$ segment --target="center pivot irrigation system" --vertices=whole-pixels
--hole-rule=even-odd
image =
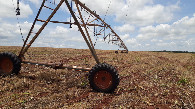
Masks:
[[[72,0],[70,4],[67,0],[62,0],[58,3],[54,9],[51,8],[45,5],[45,2],[48,0],[43,0],[43,1],[34,21],[32,26],[28,34],[20,52],[18,56],[15,54],[10,52],[6,52],[0,53],[0,75],[6,76],[9,75],[18,74],[20,71],[22,62],[24,64],[26,64],[39,65],[56,69],[66,69],[80,71],[84,71],[89,72],[89,77],[88,75],[90,85],[93,90],[106,93],[114,92],[114,91],[117,87],[119,83],[119,76],[117,71],[113,66],[106,63],[101,63],[98,58],[98,57],[94,48],[94,45],[90,37],[89,29],[90,27],[94,27],[94,36],[103,36],[104,41],[107,40],[113,44],[117,45],[121,48],[123,48],[122,53],[128,53],[128,49],[127,48],[121,39],[111,27],[111,26],[106,23],[96,12],[91,10],[86,6],[78,0]],[[95,60],[97,64],[94,67],[90,68],[86,68],[71,66],[66,66],[62,64],[64,63],[55,64],[57,63],[45,63],[29,61],[25,60],[24,54],[26,53],[29,48],[49,22],[56,23],[69,24],[71,28],[71,25],[77,25],[79,30],[81,33]],[[71,18],[69,22],[51,21],[52,18],[57,11],[62,5],[64,3],[65,3],[71,15],[75,22],[71,22]],[[47,19],[48,20],[44,20],[38,19],[38,18],[43,8],[46,8],[52,10],[52,12]],[[33,32],[32,32],[35,25],[37,21],[43,22],[43,24],[40,28],[35,34],[29,42],[28,40],[29,38]],[[16,11],[16,15],[20,15],[19,2],[19,0],[18,1],[18,3]],[[89,16],[87,20],[82,14],[83,9]],[[74,1],[77,11],[74,11],[73,12],[72,3]],[[97,27],[101,28],[99,32],[95,31],[96,26]],[[76,12],[80,15],[76,17]],[[107,34],[105,33],[108,32]]]

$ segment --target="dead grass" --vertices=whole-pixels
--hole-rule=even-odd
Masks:
[[[26,65],[22,65],[21,73],[17,76],[9,77],[0,77],[0,108],[28,108],[32,109],[37,108],[106,108],[158,108],[162,109],[167,108],[183,108],[190,109],[195,107],[195,54],[180,53],[136,52],[130,52],[127,54],[116,54],[112,51],[105,51],[97,50],[97,53],[101,61],[111,64],[117,68],[120,75],[120,83],[114,94],[97,93],[92,91],[89,86],[87,78],[87,73],[64,70],[56,70],[40,66]],[[95,61],[88,50],[48,48],[31,48],[25,56],[26,58],[34,61],[49,62],[63,62],[64,64],[81,66],[90,68],[95,65]],[[13,52],[17,54],[19,53],[20,47],[0,47],[0,52],[7,51]]]

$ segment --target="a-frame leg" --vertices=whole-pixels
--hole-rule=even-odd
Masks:
[[[77,26],[78,26],[79,30],[81,33],[89,48],[97,64],[99,64],[100,63],[96,53],[95,50],[94,48],[93,50],[92,44],[91,46],[83,30],[82,29],[82,28],[79,22],[78,21],[78,20],[75,15],[68,2],[68,0],[65,0],[65,2],[71,14],[74,19]]]

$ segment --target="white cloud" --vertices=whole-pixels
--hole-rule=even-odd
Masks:
[[[76,27],[77,26],[73,26],[73,28],[69,29],[71,28],[65,28],[61,26],[57,26],[53,32],[52,30],[49,34],[49,36],[53,36],[51,37],[59,39],[66,41],[71,41],[80,42],[84,42],[84,41],[80,33]]]
[[[163,23],[171,21],[173,17],[173,12],[178,9],[179,9],[178,3],[177,3],[173,5],[165,6],[158,4],[153,4],[153,0],[130,0],[130,2],[126,2],[129,4],[125,4],[123,8],[121,6],[121,10],[119,11],[117,11],[116,18],[117,21],[119,22],[123,22],[140,26],[143,26],[158,23]]]
[[[150,46],[150,44],[145,44],[145,46]]]
[[[22,43],[22,38],[21,33],[22,31],[22,33],[24,37],[24,39],[27,35],[29,31],[31,26],[32,26],[32,23],[25,22],[21,24],[11,24],[7,22],[4,21],[3,23],[3,20],[0,26],[0,38],[1,40],[0,40],[2,44],[2,38],[4,40],[3,42],[7,43],[12,44],[13,40],[15,43],[16,41],[20,43],[21,41]],[[37,31],[40,27],[40,25],[35,25],[34,30],[36,30],[32,32],[34,32]],[[18,26],[20,25],[21,29],[21,31],[20,33],[20,28]],[[31,35],[30,40],[32,37]]]
[[[143,45],[141,44],[136,40],[138,39],[132,38],[131,38],[125,41],[127,45],[131,47],[131,49],[134,48],[134,49]]]
[[[182,41],[182,40],[177,41],[173,41],[158,43],[154,44],[155,47],[159,49],[157,50],[167,50],[182,51],[195,51],[195,46],[194,48],[195,44],[193,44],[195,41],[195,39],[188,39],[190,40],[186,40]],[[193,41],[193,43],[189,42],[192,41]]]
[[[136,38],[138,42],[146,43],[150,42],[153,44],[154,48],[150,48],[152,49],[157,48],[173,50],[182,50],[195,51],[194,42],[195,44],[195,36],[194,38],[195,30],[195,17],[194,15],[191,17],[187,16],[180,19],[181,20],[176,21],[171,24],[160,24],[156,26],[148,26],[140,28],[139,33]]]
[[[30,22],[26,21],[22,23],[21,24],[17,24],[16,27],[17,25],[16,32],[19,33],[20,33],[19,26],[20,25],[21,29],[22,29],[22,33],[26,36],[28,33],[33,23],[28,23]],[[36,24],[34,27],[33,32],[37,32],[38,30],[41,26],[41,25]]]
[[[150,5],[153,4],[153,0],[126,0],[126,2],[127,2],[129,6],[139,7],[140,8],[146,5]]]
[[[93,2],[89,0],[81,0],[81,2],[86,4],[86,6],[90,8],[92,11],[95,10],[96,10],[97,14],[104,15],[107,13],[108,15],[110,14],[114,14],[116,11],[122,9],[120,8],[124,6],[124,2],[120,0],[93,0]]]
[[[125,35],[120,35],[120,37],[122,40],[126,40],[130,37],[129,34],[123,34]]]
[[[168,43],[157,43],[157,46],[161,46],[166,47],[175,46],[177,44],[175,42],[172,42]]]
[[[16,33],[12,31],[15,30],[16,26],[14,26],[10,24],[6,23],[2,23],[0,26],[0,39],[3,39],[12,38],[16,36],[14,33]]]
[[[104,18],[104,16],[107,12],[108,15],[115,15],[116,17],[116,21],[141,26],[143,26],[158,23],[163,23],[171,21],[173,18],[173,12],[174,12],[180,9],[179,6],[179,2],[174,3],[176,4],[171,4],[166,6],[159,4],[155,4],[154,5],[153,0],[111,0],[111,3],[110,0],[93,0],[93,2],[92,2],[88,0],[82,0],[80,1],[84,3],[92,10],[96,10],[98,14],[102,15]]]
[[[192,35],[195,34],[195,16],[194,16],[190,18],[187,16],[183,18],[182,19],[177,21],[170,25],[168,24],[160,24],[156,26],[148,26],[140,28],[139,33],[141,33],[137,35],[137,38],[145,40],[150,39],[161,38],[165,40],[173,40],[182,39],[188,36],[188,35]]]
[[[51,31],[50,34],[51,36],[59,38],[61,37],[65,37],[66,35],[69,31],[68,29],[61,26],[57,26],[55,29],[55,31]]]
[[[123,33],[129,33],[134,31],[135,29],[135,27],[128,24],[124,24],[124,25],[116,27],[114,28],[117,30]]]
[[[5,0],[0,0],[0,5],[1,3],[0,10],[0,17],[3,18],[14,18],[16,17],[16,13],[14,9],[15,6],[16,9],[16,2],[17,4],[16,0],[13,0],[13,3],[12,0],[9,0],[5,2]],[[24,4],[23,2],[20,2],[20,9],[21,15],[19,17],[25,18],[29,16],[30,14],[31,16],[33,12],[32,10],[28,4]],[[14,2],[14,6],[13,5]]]

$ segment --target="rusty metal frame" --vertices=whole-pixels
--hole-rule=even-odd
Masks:
[[[65,0],[65,2],[71,14],[75,21],[75,22],[79,29],[81,33],[89,48],[93,56],[96,61],[97,64],[101,63],[100,62],[98,58],[94,48],[93,49],[93,45],[90,45],[90,44],[83,30],[82,29],[82,28],[79,22],[78,21],[78,20],[75,15],[73,11],[70,6],[70,5],[67,0]]]
[[[79,23],[79,22],[68,1],[69,0],[61,0],[54,10],[52,8],[53,11],[47,19],[48,20],[44,20],[38,19],[38,18],[43,7],[50,8],[46,6],[44,6],[44,4],[46,0],[43,0],[43,1],[35,19],[31,28],[29,32],[22,48],[20,52],[19,57],[24,64],[42,65],[56,69],[63,69],[67,68],[68,69],[72,69],[84,71],[88,71],[91,69],[87,68],[65,66],[61,63],[55,64],[57,63],[43,63],[31,61],[26,61],[24,57],[24,55],[31,46],[34,41],[35,41],[42,31],[46,26],[49,22],[55,23],[72,24],[77,25],[85,41],[91,52],[91,53],[95,60],[98,65],[100,62],[97,55],[95,50],[91,39],[87,28],[89,28],[86,26],[96,26],[100,27],[109,28],[110,29],[112,33],[109,33],[104,39],[104,41],[106,37],[109,36],[109,42],[110,40],[111,34],[114,34],[114,38],[118,38],[114,40],[121,42],[121,46],[128,52],[128,50],[126,46],[125,46],[123,42],[120,38],[108,24],[103,20],[94,12],[92,11],[82,3],[78,0],[73,0],[75,3],[82,23]],[[68,22],[50,21],[51,19],[64,2],[69,10],[75,22],[74,23]],[[96,18],[88,23],[89,17],[88,19],[86,23],[85,24],[80,8],[79,10],[79,6],[83,8],[89,12],[91,16],[92,14]],[[34,28],[36,21],[44,22],[42,26],[41,27],[28,44],[27,43],[28,40]],[[100,24],[90,24],[93,22],[99,19],[102,23]],[[85,33],[82,28],[82,27],[84,27]]]
[[[121,46],[120,44],[121,48],[123,48],[125,49],[121,52],[128,53],[128,49],[117,33],[112,29],[110,25],[107,24],[104,20],[100,18],[100,16],[95,13],[95,12],[91,10],[86,6],[78,0],[74,0],[72,1],[76,1],[75,2],[77,6],[77,9],[79,4],[83,9],[87,10],[90,14],[91,14],[96,17],[96,18],[89,23],[86,23],[86,25],[88,25],[94,21],[98,19],[102,22],[103,26],[101,27],[105,27],[110,29],[113,35],[114,36],[115,36],[117,41],[120,42]]]
[[[83,24],[83,26],[85,30],[91,45],[94,50],[94,47],[91,39],[89,33],[87,29],[87,27],[83,19],[83,15],[82,17],[81,12],[78,6],[78,4],[76,0],[75,3],[80,16],[81,20],[81,21]]]
[[[22,48],[19,55],[20,58],[24,58],[24,53],[25,55],[24,49],[29,38],[34,28],[36,22],[38,18],[43,7],[46,0],[43,0],[43,1],[39,10],[32,25],[30,30],[26,38],[26,40],[25,40]]]

